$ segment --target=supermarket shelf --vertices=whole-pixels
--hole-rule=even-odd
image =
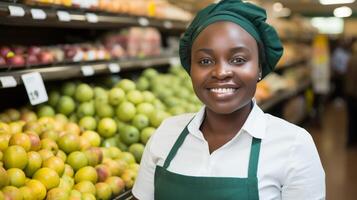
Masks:
[[[308,61],[307,57],[302,59],[297,60],[290,62],[289,62],[281,66],[278,66],[274,71],[278,73],[282,72],[287,69],[290,69],[295,67],[304,66]]]
[[[301,85],[300,85],[294,90],[283,91],[273,95],[273,97],[265,101],[261,102],[259,106],[263,109],[262,110],[266,111],[284,101],[294,96],[295,96],[303,91],[304,91],[309,87],[311,86],[311,80],[303,82]]]
[[[183,31],[186,29],[187,23],[182,21],[172,20],[163,20],[151,18],[116,14],[112,13],[100,12],[76,9],[72,9],[57,7],[28,6],[20,3],[14,3],[0,2],[0,24],[4,25],[19,26],[30,26],[51,27],[74,28],[102,29],[111,28],[116,28],[128,26],[146,26],[155,27],[161,30],[174,31]],[[45,12],[45,17],[43,20],[43,14],[36,15],[36,20],[30,10],[35,8]],[[11,16],[9,6],[14,6],[18,9],[17,16]],[[63,11],[60,20],[57,11]],[[22,10],[25,12],[19,11],[18,10]]]
[[[117,197],[116,197],[111,200],[131,200],[133,196],[132,195],[131,190],[129,190],[125,192]]]
[[[17,85],[22,84],[21,75],[33,72],[39,72],[41,75],[44,81],[55,80],[63,80],[71,78],[82,77],[88,77],[102,74],[106,74],[117,73],[119,72],[158,66],[167,65],[173,62],[177,62],[178,58],[170,56],[163,56],[165,57],[160,57],[141,59],[127,59],[117,60],[97,62],[92,62],[80,63],[64,65],[59,65],[47,67],[26,69],[5,71],[6,72],[0,72],[0,80],[4,77],[13,77],[16,81]],[[0,88],[4,88],[2,85]]]

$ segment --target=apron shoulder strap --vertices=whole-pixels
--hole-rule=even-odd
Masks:
[[[167,169],[169,166],[172,160],[175,156],[178,150],[183,143],[186,137],[189,133],[188,129],[187,128],[188,124],[192,121],[194,117],[188,122],[188,123],[183,130],[174,144],[169,153],[164,163],[163,168]]]
[[[248,178],[258,177],[257,176],[257,172],[259,157],[261,143],[261,139],[255,138],[253,136],[252,142],[250,156],[249,161],[248,174]]]

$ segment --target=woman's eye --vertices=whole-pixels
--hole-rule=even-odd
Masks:
[[[233,58],[231,61],[232,64],[242,64],[246,62],[246,60],[242,58]]]
[[[213,63],[214,62],[210,59],[201,59],[199,62],[199,64],[204,65],[209,65]]]

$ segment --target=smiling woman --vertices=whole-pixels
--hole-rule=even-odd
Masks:
[[[138,177],[132,191],[136,198],[144,200],[156,199],[161,200],[206,199],[204,200],[231,199],[325,199],[325,175],[314,143],[310,135],[305,130],[276,117],[264,113],[255,102],[254,97],[257,82],[273,70],[283,51],[281,43],[273,27],[265,23],[266,15],[263,9],[252,4],[236,0],[223,0],[200,11],[188,28],[180,42],[180,56],[182,65],[190,75],[195,93],[205,105],[198,113],[175,116],[164,121],[148,142],[142,159]]]

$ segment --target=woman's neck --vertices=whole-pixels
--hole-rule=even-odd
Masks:
[[[205,138],[209,144],[210,148],[210,152],[212,152],[226,143],[230,140],[237,134],[244,124],[249,115],[253,105],[253,102],[251,102],[246,105],[240,109],[232,113],[228,114],[222,114],[216,113],[206,107],[205,113],[205,117],[201,125],[200,130],[202,131]]]

